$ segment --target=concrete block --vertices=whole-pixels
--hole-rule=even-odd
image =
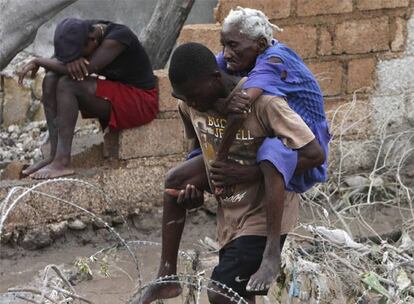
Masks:
[[[376,64],[375,58],[365,58],[361,59],[357,59],[349,61],[348,66],[347,89],[347,93],[352,93],[356,90],[365,87],[369,88],[373,87],[374,76]]]
[[[389,49],[390,33],[388,17],[380,17],[376,18],[359,20],[346,21],[337,25],[335,29],[334,50],[334,54],[343,54],[341,53],[352,54],[366,53],[387,50]]]
[[[407,7],[409,4],[409,0],[357,0],[356,4],[358,9],[363,10],[373,10],[387,8]]]
[[[232,8],[236,8],[238,6],[251,8],[256,9],[263,11],[270,20],[275,19],[280,19],[289,17],[291,12],[292,0],[258,0],[254,1],[248,0],[219,0],[218,4],[215,11],[215,16],[217,21],[221,23],[228,14]]]
[[[222,49],[220,42],[220,34],[221,26],[218,24],[194,24],[190,25],[187,25],[183,27],[177,41],[178,45],[189,42],[197,42],[202,44],[206,46],[215,54],[219,53]]]
[[[160,112],[171,111],[177,111],[177,99],[171,96],[172,90],[171,85],[168,76],[168,71],[166,70],[157,70],[156,69],[155,74],[158,78],[159,82],[159,104]]]
[[[315,26],[307,25],[296,25],[294,26],[287,26],[283,27],[283,32],[280,32],[275,35],[278,40],[286,44],[290,47],[294,49],[302,58],[310,58],[316,56],[317,44],[317,32]]]
[[[184,136],[182,124],[180,119],[156,119],[148,124],[140,127],[121,131],[120,135],[119,150],[119,159],[128,159],[140,157],[169,155],[184,152]]]
[[[391,44],[391,50],[394,51],[403,51],[404,49],[406,37],[405,30],[406,32],[407,23],[405,19],[401,18],[396,18],[395,25],[395,29],[393,34],[393,38]]]
[[[336,14],[347,13],[352,12],[353,8],[352,0],[298,0],[297,5],[297,12],[298,16],[310,16],[330,14]]]
[[[330,55],[332,54],[333,46],[333,39],[331,34],[328,30],[327,28],[321,28],[319,36],[318,49],[318,55],[324,56],[326,55]]]
[[[323,62],[309,63],[308,65],[311,70],[315,75],[321,87],[324,96],[333,96],[341,94],[341,90],[343,75],[343,68],[341,62],[337,61],[326,61],[328,62]]]
[[[27,113],[30,107],[32,99],[31,92],[30,88],[24,87],[20,87],[17,82],[17,78],[8,77],[4,77],[4,84],[3,119],[3,123],[6,127],[12,124],[19,124],[23,123],[26,119]]]

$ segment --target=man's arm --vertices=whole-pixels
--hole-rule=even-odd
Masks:
[[[298,160],[295,172],[293,173],[296,175],[300,174],[309,169],[322,165],[325,161],[325,157],[324,152],[318,141],[315,139],[309,143],[304,146],[298,150]]]

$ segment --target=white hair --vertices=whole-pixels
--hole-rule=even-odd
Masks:
[[[276,25],[271,23],[263,12],[259,10],[248,8],[243,8],[239,6],[235,10],[232,9],[224,20],[223,23],[223,28],[227,26],[232,25],[237,26],[240,32],[252,38],[258,38],[262,36],[266,38],[268,45],[270,45],[273,38],[273,29],[276,29],[278,31],[284,31]]]

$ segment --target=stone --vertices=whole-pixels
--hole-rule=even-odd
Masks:
[[[23,169],[27,166],[27,164],[17,161],[12,161],[11,163],[7,165],[7,166],[3,171],[1,175],[1,180],[17,180],[21,178],[22,177],[21,173]]]
[[[347,90],[347,93],[353,93],[354,91],[365,87],[365,90],[373,87],[374,76],[376,64],[375,58],[364,58],[352,60],[348,62]]]
[[[395,25],[395,29],[392,42],[391,43],[391,50],[395,52],[398,51],[402,51],[404,50],[405,42],[406,39],[405,32],[407,25],[407,23],[405,19],[401,18],[396,18]]]
[[[339,14],[352,12],[353,8],[352,0],[298,0],[297,5],[297,12],[298,16],[311,16],[329,14]]]
[[[140,127],[121,131],[120,136],[119,158],[124,160],[133,158],[149,156],[160,156],[174,154],[184,152],[184,136],[182,124],[180,119],[156,119],[149,123]]]
[[[348,187],[360,189],[365,187],[366,186],[370,185],[368,184],[370,183],[368,178],[358,175],[354,175],[356,176],[349,176],[344,179],[344,182]]]
[[[26,117],[32,101],[31,92],[30,88],[24,87],[20,87],[17,82],[17,78],[7,77],[3,77],[4,81],[4,86],[3,115],[3,125],[8,126],[12,124],[20,124],[26,121]]]
[[[238,6],[251,8],[260,10],[265,13],[270,20],[286,18],[290,16],[291,12],[292,4],[292,0],[258,0],[254,1],[248,0],[219,0],[218,4],[215,10],[215,15],[217,22],[221,23],[228,14],[232,8],[236,8]]]
[[[36,99],[41,100],[42,96],[42,86],[43,80],[45,76],[45,72],[42,70],[37,72],[35,79],[32,81],[31,85],[31,89]]]
[[[34,250],[43,248],[49,246],[52,242],[49,231],[42,229],[34,229],[32,230],[27,232],[23,239],[21,244],[23,248],[30,250]]]
[[[155,70],[157,71],[153,71],[158,78],[159,84],[159,108],[160,112],[173,111],[177,111],[177,99],[175,98],[171,95],[172,91],[171,85],[168,76],[168,71],[166,70]]]
[[[125,221],[124,217],[120,216],[122,215],[116,215],[118,216],[114,216],[112,219],[112,225],[114,226],[121,225],[125,223]]]
[[[356,4],[358,9],[363,10],[373,10],[387,8],[407,7],[409,4],[409,0],[357,0]]]
[[[83,230],[87,227],[85,223],[78,219],[74,219],[76,220],[68,221],[68,228],[72,230]]]
[[[50,233],[52,238],[55,239],[62,237],[66,232],[68,229],[68,221],[61,221],[61,222],[49,225]]]
[[[283,32],[279,32],[275,34],[276,39],[286,44],[293,49],[303,58],[310,58],[316,56],[317,44],[317,34],[316,27],[311,25],[297,25],[293,26],[287,26],[283,27]]]
[[[189,25],[185,25],[182,29],[180,34],[177,40],[177,46],[189,42],[197,42],[202,44],[209,48],[215,55],[221,51],[222,51],[222,47],[220,43],[220,35],[221,25],[217,24],[191,24]]]
[[[327,61],[325,62],[319,62],[309,63],[308,66],[313,73],[316,77],[321,87],[324,96],[331,96],[340,95],[341,91],[343,75],[343,68],[341,62],[337,61]]]
[[[101,229],[107,227],[105,224],[106,223],[109,226],[111,226],[112,219],[111,216],[107,215],[103,215],[98,217],[103,221],[101,221],[95,218],[92,219],[92,225],[94,229]],[[106,222],[104,223],[102,222]]]
[[[389,49],[390,31],[389,26],[388,17],[378,17],[376,18],[347,21],[337,24],[335,28],[334,50],[334,54],[354,54],[367,53],[379,51],[384,51]]]

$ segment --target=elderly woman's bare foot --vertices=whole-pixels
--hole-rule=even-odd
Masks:
[[[246,291],[253,294],[260,295],[266,295],[271,286],[276,280],[277,277],[280,273],[280,260],[273,258],[264,258],[257,272],[251,276],[249,281],[246,287]]]
[[[37,171],[45,166],[49,164],[53,161],[53,157],[49,157],[49,158],[44,159],[37,162],[28,167],[22,171],[23,176],[27,176]]]
[[[61,177],[70,175],[74,174],[74,170],[72,169],[68,166],[63,165],[59,162],[53,161],[53,162],[46,166],[31,174],[30,177],[34,179],[48,179]]]

